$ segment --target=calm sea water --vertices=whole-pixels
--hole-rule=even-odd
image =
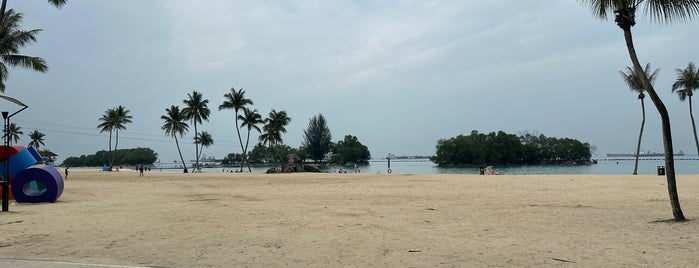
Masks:
[[[634,166],[634,161],[630,160],[605,160],[600,161],[596,164],[586,165],[564,165],[556,166],[552,165],[500,166],[494,167],[497,172],[503,174],[521,175],[534,174],[607,174],[611,175],[616,174],[632,174]],[[429,161],[409,161],[391,160],[391,169],[393,174],[479,174],[479,167],[467,167],[451,168],[439,167]],[[699,159],[679,158],[675,160],[675,168],[677,174],[699,174]],[[639,160],[638,174],[652,175],[657,174],[658,166],[665,166],[664,160],[656,159]],[[388,166],[386,161],[376,161],[367,166],[359,166],[360,173],[387,173]],[[337,166],[321,169],[325,172],[338,172],[340,168],[350,173],[354,172],[354,167],[344,167]],[[205,168],[202,172],[230,172],[232,168]],[[253,167],[251,172],[260,173],[264,173],[269,168],[263,167]],[[181,172],[181,169],[162,169],[162,171],[173,172]]]

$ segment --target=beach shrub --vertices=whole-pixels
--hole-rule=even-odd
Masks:
[[[291,146],[281,144],[277,144],[270,146],[266,146],[259,142],[248,154],[248,161],[251,163],[277,163],[281,162],[284,157],[290,154],[296,154],[298,150],[290,147]]]
[[[332,151],[333,155],[329,163],[335,163],[343,165],[350,163],[362,164],[363,165],[368,164],[368,160],[372,158],[371,157],[368,147],[364,145],[359,142],[357,137],[350,135],[346,135],[343,140],[337,142]]]

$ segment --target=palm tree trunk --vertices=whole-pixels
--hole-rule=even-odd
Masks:
[[[184,170],[183,168],[183,173],[188,173],[188,172],[185,161],[184,161],[180,148],[178,141],[175,134],[173,136],[176,142],[176,144],[178,151],[180,157],[183,164]]]
[[[236,129],[240,144],[241,148],[241,150],[245,150],[244,149],[242,141],[242,137],[241,137],[239,128],[238,123],[238,113],[236,109],[235,116],[235,123]],[[245,155],[243,152],[243,158],[241,162],[240,169],[239,171],[242,172],[243,170],[244,165],[245,161]],[[249,137],[248,138],[249,140]]]
[[[646,117],[645,114],[645,109],[644,100],[645,99],[641,98],[642,114],[642,120],[639,135],[635,157],[635,164],[634,168],[633,175],[637,175],[639,157],[643,131]]]
[[[113,132],[114,131],[110,130],[109,142],[109,146],[108,157],[110,159],[106,159],[109,161],[109,167],[111,170],[112,158],[112,136]]]
[[[117,150],[118,144],[118,127],[115,132],[115,141],[114,150],[111,154],[110,167],[113,166],[114,154]]]
[[[636,73],[641,74],[642,80],[651,99],[659,113],[661,118],[662,131],[665,159],[667,186],[673,215],[675,220],[680,221],[686,219],[681,209],[678,193],[677,192],[672,139],[670,121],[667,109],[662,101],[654,89],[648,78],[645,74],[643,69],[638,59],[633,43],[632,34],[630,28],[628,29],[623,29],[625,39],[628,51]]]
[[[692,123],[693,131],[695,142],[697,149],[698,154],[699,152],[699,140],[697,137],[696,125],[695,122],[692,111],[692,99],[690,94],[689,99],[689,109],[691,121]]]
[[[198,143],[195,142],[195,166],[193,172],[194,173],[195,173],[199,165],[199,161],[198,163],[199,158],[199,154]],[[196,138],[198,133],[197,131],[197,127],[196,120],[193,120],[195,133],[195,140]]]
[[[4,16],[6,9],[7,0],[2,0],[2,3],[0,7],[0,20],[1,22],[4,18]]]
[[[249,172],[251,172],[251,169],[250,164],[247,157],[247,151],[249,143],[249,139],[251,130],[250,128],[247,135],[245,147],[243,151],[243,162],[247,162],[247,167],[248,165]],[[242,169],[241,167],[241,171],[242,173]]]

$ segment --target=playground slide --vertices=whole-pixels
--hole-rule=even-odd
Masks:
[[[19,203],[24,202],[30,203],[45,202],[55,202],[62,194],[64,187],[63,179],[59,172],[52,166],[40,165],[34,165],[42,159],[39,153],[33,147],[13,146],[8,148],[4,146],[0,146],[0,176],[4,176],[6,172],[6,165],[9,165],[9,173],[11,193],[8,197],[13,198]]]

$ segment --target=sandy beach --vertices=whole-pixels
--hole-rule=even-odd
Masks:
[[[699,263],[699,175],[678,175],[678,186],[684,213],[690,220],[682,223],[667,222],[672,216],[668,199],[665,177],[651,176],[560,175],[496,176],[456,175],[320,174],[258,174],[212,173],[189,174],[148,172],[141,178],[136,171],[106,172],[72,170],[64,192],[56,203],[28,204],[10,204],[10,212],[0,213],[0,258],[169,267],[531,267],[549,266],[605,267],[696,267]]]

